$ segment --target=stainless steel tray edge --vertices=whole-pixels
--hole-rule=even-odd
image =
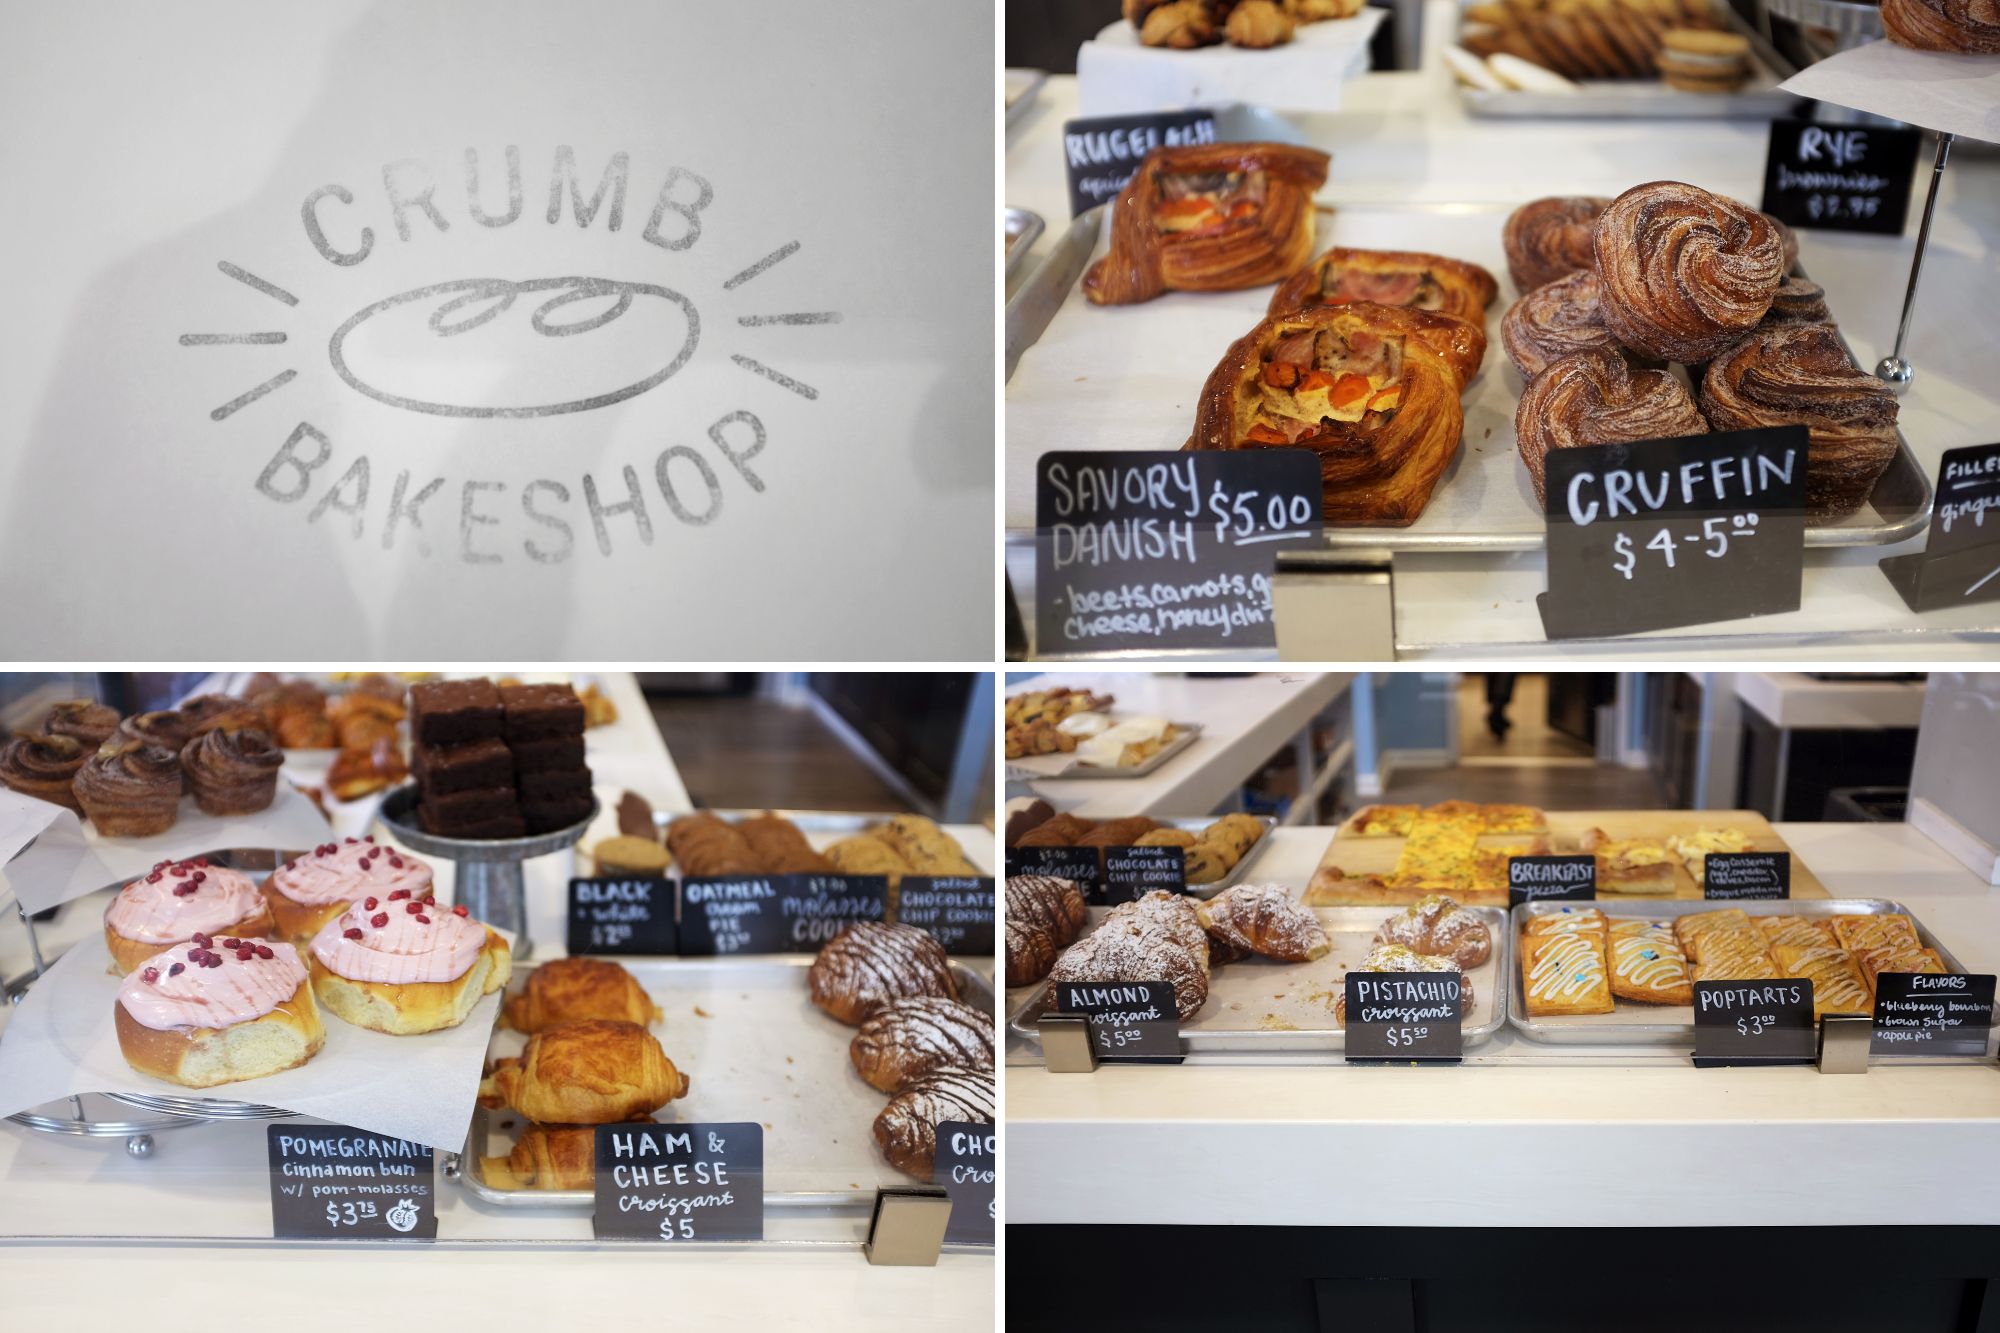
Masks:
[[[1004,234],[1012,239],[1012,245],[1005,247],[1003,281],[1011,288],[1014,284],[1036,242],[1046,227],[1040,215],[1030,211],[1006,206],[1002,213]]]

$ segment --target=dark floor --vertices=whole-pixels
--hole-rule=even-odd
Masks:
[[[1483,803],[1510,802],[1557,810],[1614,810],[1667,808],[1648,772],[1605,765],[1501,765],[1490,763],[1449,768],[1411,769],[1391,772],[1383,802],[1430,804],[1454,798]]]
[[[808,705],[791,705],[759,697],[650,697],[650,709],[696,806],[729,809],[767,808],[904,812],[911,809]]]

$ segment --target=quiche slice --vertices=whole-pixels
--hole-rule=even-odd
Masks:
[[[1674,890],[1673,854],[1662,840],[1644,838],[1612,839],[1600,829],[1592,828],[1580,840],[1580,851],[1595,854],[1597,885],[1600,892],[1666,895]]]

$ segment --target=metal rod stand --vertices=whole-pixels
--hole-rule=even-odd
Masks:
[[[1878,362],[1874,373],[1899,392],[1907,388],[1914,376],[1914,368],[1903,354],[1912,316],[1919,279],[1942,177],[1954,137],[1951,133],[1939,131],[1933,169],[1921,218],[1900,318],[1892,352]]]

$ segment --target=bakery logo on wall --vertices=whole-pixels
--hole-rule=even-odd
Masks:
[[[562,563],[590,543],[608,558],[617,545],[651,545],[656,514],[696,528],[716,521],[731,490],[762,494],[768,433],[757,395],[774,392],[816,402],[821,390],[762,358],[759,329],[839,324],[838,311],[763,309],[757,280],[801,251],[797,238],[768,249],[748,244],[719,287],[685,290],[651,281],[663,256],[730,244],[704,236],[704,215],[716,195],[709,179],[677,164],[666,170],[645,214],[626,208],[636,183],[626,151],[614,152],[593,186],[571,145],[555,148],[541,208],[529,209],[519,148],[505,148],[506,209],[495,213],[492,156],[468,147],[463,158],[463,215],[447,214],[445,177],[420,161],[392,161],[381,170],[389,227],[368,216],[347,184],[325,183],[303,197],[297,222],[312,259],[352,274],[352,298],[331,309],[310,309],[278,273],[256,273],[223,258],[218,271],[283,306],[263,329],[183,332],[178,343],[192,349],[282,346],[301,353],[274,374],[265,360],[244,365],[256,381],[208,413],[217,424],[264,404],[263,423],[290,385],[312,377],[416,418],[451,418],[494,431],[496,442],[512,444],[524,429],[543,433],[553,449],[574,441],[578,417],[655,396],[701,357],[725,358],[743,374],[744,404],[693,424],[704,444],[669,443],[652,455],[578,474],[437,476],[384,459],[376,442],[342,440],[307,419],[286,419],[253,485],[278,505],[304,505],[307,524],[345,520],[354,538],[491,565],[512,557],[496,530],[511,517],[525,525],[515,550],[539,563]],[[389,293],[369,287],[370,258],[420,237],[478,236],[488,229],[543,228],[550,239],[577,236],[565,223],[592,235],[594,253],[611,233],[629,244],[624,273],[522,272],[455,277]]]

